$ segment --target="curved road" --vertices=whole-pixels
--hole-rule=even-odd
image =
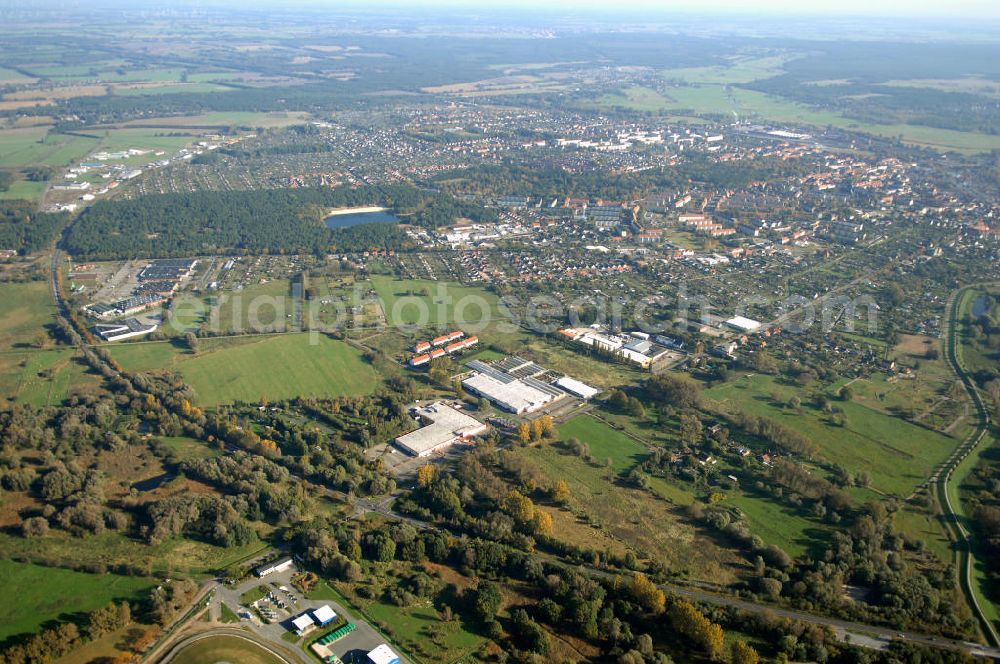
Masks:
[[[242,639],[251,643],[273,656],[285,664],[298,664],[299,658],[290,659],[284,654],[277,650],[275,646],[261,639],[256,638],[246,631],[235,628],[214,628],[207,631],[198,633],[184,638],[173,644],[168,652],[156,664],[166,664],[172,661],[176,655],[186,647],[198,641],[219,636],[224,636]]]
[[[975,562],[970,536],[953,507],[948,488],[949,483],[955,470],[975,449],[986,436],[990,423],[989,412],[975,384],[963,367],[958,357],[958,326],[963,293],[980,285],[970,285],[962,288],[952,294],[946,306],[948,318],[948,333],[945,345],[945,354],[948,364],[960,380],[976,411],[977,419],[976,427],[956,450],[946,460],[932,479],[944,514],[946,524],[957,544],[957,569],[959,586],[975,616],[986,639],[993,647],[1000,647],[1000,639],[994,626],[983,611],[973,585],[972,569]]]

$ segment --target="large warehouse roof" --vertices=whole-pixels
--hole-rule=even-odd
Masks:
[[[480,373],[464,380],[463,385],[468,389],[492,401],[500,407],[515,413],[529,412],[554,399],[554,395],[531,386],[520,380],[505,382],[485,373]]]
[[[405,451],[416,456],[422,456],[436,449],[453,443],[460,438],[477,435],[486,431],[488,427],[474,418],[442,402],[438,402],[416,410],[416,415],[422,420],[430,423],[417,430],[397,438],[396,443]]]

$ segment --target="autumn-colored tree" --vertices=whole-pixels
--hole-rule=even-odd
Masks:
[[[531,424],[531,440],[538,441],[542,439],[543,435],[543,428],[540,419],[534,420]]]
[[[681,600],[674,603],[669,610],[669,618],[674,629],[688,638],[704,650],[714,659],[720,659],[723,653],[724,635],[722,628],[709,620],[693,605],[686,601]]]
[[[551,535],[553,528],[553,520],[550,514],[540,509],[535,509],[532,521],[533,531],[536,535]]]
[[[433,483],[436,473],[436,468],[432,465],[428,464],[419,468],[417,475],[418,486],[421,488],[427,488]]]
[[[759,658],[757,651],[745,641],[741,640],[737,640],[732,643],[731,648],[731,660],[732,664],[758,664]]]
[[[546,437],[550,437],[554,435],[555,431],[554,423],[552,417],[549,415],[544,415],[538,419],[538,421],[542,429],[542,435]]]
[[[555,482],[551,491],[551,496],[553,501],[559,504],[566,504],[571,496],[571,491],[566,481],[560,479]]]
[[[509,493],[504,502],[505,511],[517,522],[522,525],[531,522],[534,516],[535,511],[533,503],[530,498],[523,495],[517,491],[513,491]]]
[[[528,423],[524,422],[518,426],[517,431],[518,438],[521,443],[526,443],[530,442],[531,438],[531,427]]]
[[[665,608],[665,595],[656,585],[643,574],[637,574],[630,580],[628,588],[629,593],[633,600],[647,611],[658,614],[663,612]]]

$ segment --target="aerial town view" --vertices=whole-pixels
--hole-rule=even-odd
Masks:
[[[829,0],[553,2],[450,0],[162,0],[0,0],[0,583],[0,664],[615,664],[722,663],[941,664],[1000,661],[1000,6],[992,0]]]

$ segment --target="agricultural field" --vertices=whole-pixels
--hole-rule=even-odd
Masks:
[[[835,424],[804,394],[798,411],[787,407],[788,400],[800,391],[796,388],[782,384],[774,378],[764,375],[740,376],[704,392],[705,396],[719,408],[732,412],[740,410],[773,419],[803,434],[817,445],[819,456],[829,462],[836,463],[853,472],[866,471],[871,475],[873,489],[906,497],[919,486],[958,443],[955,439],[869,408],[854,402],[835,402],[846,418],[846,425],[842,427]]]
[[[0,605],[0,641],[18,633],[34,632],[47,622],[100,608],[112,601],[140,599],[156,583],[152,579],[124,576],[108,573],[99,575],[6,560],[0,560],[0,578],[4,579],[5,591],[10,599]]]
[[[255,402],[264,397],[274,401],[299,396],[332,396],[373,393],[378,383],[378,377],[374,369],[363,359],[362,352],[344,342],[317,335],[313,344],[309,332],[258,337],[244,337],[201,340],[197,354],[182,350],[168,342],[152,342],[122,345],[109,348],[113,356],[129,370],[148,371],[163,369],[178,371],[195,391],[199,405],[211,406],[238,401]]]

